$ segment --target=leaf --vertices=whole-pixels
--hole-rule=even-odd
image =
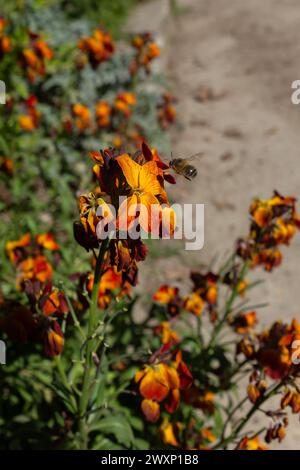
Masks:
[[[123,415],[119,414],[117,415],[107,416],[101,419],[97,427],[99,431],[106,435],[114,435],[119,444],[123,444],[127,447],[131,447],[131,446],[134,441],[134,436],[130,425],[126,418]]]

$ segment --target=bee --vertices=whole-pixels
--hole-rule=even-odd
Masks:
[[[171,159],[169,163],[169,167],[174,170],[177,174],[184,176],[186,179],[190,181],[197,176],[197,169],[192,165],[190,163],[192,160],[198,157],[203,157],[205,153],[201,152],[199,152],[187,158],[173,158],[171,153]]]

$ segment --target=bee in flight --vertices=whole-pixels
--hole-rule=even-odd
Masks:
[[[205,156],[203,152],[199,152],[187,158],[173,158],[172,153],[171,155],[171,159],[169,163],[169,167],[174,170],[177,174],[184,176],[186,179],[190,181],[197,176],[197,170],[194,166],[189,163],[196,158]]]

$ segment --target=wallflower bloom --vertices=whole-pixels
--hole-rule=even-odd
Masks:
[[[28,247],[31,241],[31,237],[30,233],[26,233],[18,240],[12,241],[8,241],[6,244],[6,251],[9,258],[12,263],[15,263],[23,256],[24,248]]]
[[[161,336],[161,340],[162,344],[171,346],[176,344],[179,343],[179,338],[177,334],[174,330],[171,329],[170,322],[164,321],[159,326],[155,328],[155,333],[160,334]]]
[[[236,332],[240,334],[246,334],[249,330],[255,326],[257,322],[257,318],[256,313],[255,311],[252,311],[248,312],[239,314],[236,316],[234,318],[230,323],[233,327]]]
[[[146,232],[151,232],[152,229],[151,224],[155,208],[157,210],[158,221],[155,228],[158,232],[161,212],[160,204],[168,202],[164,188],[160,184],[157,178],[157,167],[155,162],[148,162],[143,165],[140,165],[132,160],[128,155],[124,154],[117,158],[117,161],[120,166],[130,188],[130,193],[125,201],[121,205],[119,209],[119,225],[120,229],[126,229],[131,221],[138,220],[142,229]]]
[[[128,92],[120,92],[117,96],[115,100],[113,105],[115,110],[116,110],[121,113],[127,118],[131,115],[132,109],[136,104],[136,98],[135,94]]]
[[[36,96],[32,95],[25,101],[25,105],[26,113],[19,116],[18,120],[21,128],[26,131],[32,131],[37,128],[40,122],[41,113],[37,110],[36,106],[37,104],[37,100]]]
[[[44,350],[45,354],[49,357],[53,357],[61,354],[63,350],[64,344],[64,336],[60,327],[57,321],[52,321],[47,329],[44,334]]]
[[[188,296],[184,298],[184,307],[187,311],[192,313],[197,316],[201,315],[205,304],[202,298],[197,293],[193,292]]]
[[[111,120],[111,108],[108,102],[104,101],[99,101],[96,105],[95,113],[97,119],[97,123],[100,128],[106,128],[110,126]]]
[[[74,118],[75,125],[79,132],[83,132],[84,131],[90,127],[92,122],[91,119],[91,115],[89,110],[88,107],[79,103],[77,103],[73,105],[72,110],[72,114]]]
[[[29,47],[24,48],[21,54],[20,60],[22,66],[25,70],[28,78],[31,82],[35,82],[36,78],[45,76],[46,72],[46,65],[47,61],[52,59],[54,55],[53,50],[49,47],[47,43],[39,38],[39,36],[34,33],[30,34],[34,39]]]
[[[3,56],[12,50],[12,43],[10,37],[9,37],[3,33],[7,24],[7,21],[3,18],[1,16],[0,21],[0,61],[3,57]]]
[[[176,437],[182,426],[181,423],[176,422],[174,424],[169,421],[168,417],[164,417],[159,429],[162,441],[167,445],[171,445],[172,446],[177,447],[180,445],[178,441],[178,438]]]
[[[20,289],[22,285],[25,280],[30,280],[32,281],[37,280],[41,282],[51,281],[53,274],[53,270],[51,265],[48,261],[44,255],[39,255],[35,257],[29,257],[19,263],[17,267],[17,288]]]
[[[132,45],[135,49],[136,53],[130,65],[130,71],[132,75],[136,74],[141,67],[148,73],[150,72],[150,63],[156,58],[160,56],[160,49],[156,43],[153,40],[151,33],[147,32],[142,34],[134,36],[132,39]]]
[[[3,157],[4,156],[0,157],[0,171],[11,177],[13,176],[14,167],[14,163],[12,159],[11,158]]]
[[[268,447],[261,443],[258,436],[256,437],[251,439],[247,437],[243,438],[241,442],[240,442],[238,446],[238,450],[268,450]]]
[[[288,245],[298,229],[300,228],[300,220],[295,207],[296,199],[292,197],[284,197],[275,191],[273,197],[268,200],[263,200],[257,199],[251,205],[249,210],[252,220],[249,234],[247,238],[239,240],[237,246],[237,254],[245,260],[249,260],[252,268],[258,265],[262,265],[266,271],[271,271],[274,267],[279,266],[282,260],[282,255],[278,247],[281,244]]]
[[[78,48],[82,51],[89,61],[92,67],[95,68],[101,63],[108,60],[112,55],[114,53],[115,47],[110,34],[103,31],[103,30],[99,28],[94,31],[92,36],[82,38],[78,43]]]
[[[173,287],[166,285],[162,285],[153,295],[153,300],[158,303],[167,306],[168,313],[173,316],[178,314],[182,305],[182,300],[179,295],[179,290],[177,287]]]

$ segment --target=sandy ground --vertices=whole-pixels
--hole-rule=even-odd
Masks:
[[[175,280],[188,273],[188,267],[209,263],[215,254],[221,255],[231,249],[235,239],[247,232],[248,228],[247,212],[251,199],[256,196],[269,198],[275,188],[284,195],[294,195],[300,199],[300,176],[298,172],[300,159],[300,107],[291,103],[291,83],[300,78],[300,0],[229,0],[176,0],[181,12],[173,19],[168,44],[169,60],[168,69],[175,95],[179,98],[178,109],[179,119],[183,125],[183,131],[173,133],[173,151],[176,156],[185,156],[202,150],[208,155],[198,165],[199,176],[191,183],[181,178],[171,194],[176,202],[205,203],[205,248],[199,252],[185,252],[155,262],[152,267],[156,283],[164,279]],[[254,293],[254,300],[269,303],[268,307],[260,311],[260,322],[267,324],[279,318],[287,320],[293,317],[300,319],[300,302],[299,293],[300,265],[299,260],[300,234],[289,248],[284,251],[284,261],[282,266],[271,274],[259,273],[259,278],[266,280]],[[279,448],[284,449],[300,449],[300,430],[299,421],[295,419],[293,425],[289,427],[288,436]],[[160,0],[161,6],[168,0]]]

